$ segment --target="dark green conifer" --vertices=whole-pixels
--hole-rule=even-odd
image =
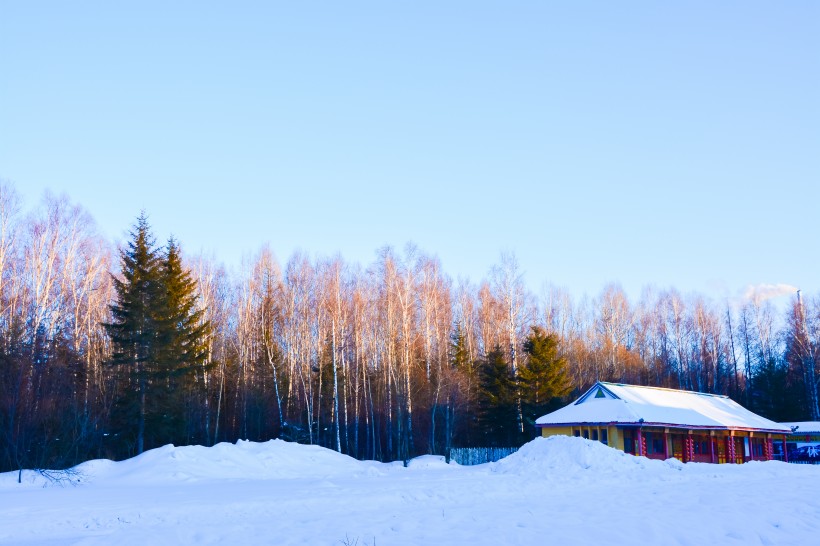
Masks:
[[[788,363],[786,360],[772,357],[758,366],[754,374],[754,390],[752,398],[752,410],[761,415],[772,420],[782,422],[796,421],[803,415],[809,414],[807,407],[801,407],[801,403],[805,403],[804,388],[790,376]]]
[[[158,352],[158,302],[161,298],[160,265],[146,216],[143,212],[137,220],[127,247],[120,250],[121,276],[112,278],[118,301],[110,306],[113,321],[105,325],[113,345],[111,363],[121,371],[120,393],[112,416],[115,437],[135,447],[137,453],[142,453],[145,441],[147,406],[147,395]]]
[[[447,395],[447,406],[445,416],[445,434],[447,447],[455,437],[462,445],[475,445],[473,438],[475,437],[477,416],[476,410],[478,383],[475,363],[471,362],[465,333],[461,323],[456,321],[450,340],[450,365],[467,381],[459,385],[453,384]],[[455,410],[457,405],[462,409],[464,420],[459,420],[458,427],[454,426],[457,411]]]
[[[210,326],[202,320],[203,310],[197,306],[197,286],[189,271],[183,267],[178,243],[172,237],[167,244],[165,255],[160,264],[159,276],[161,291],[157,304],[158,316],[158,355],[155,373],[156,381],[153,399],[153,415],[151,431],[155,446],[167,443],[187,443],[189,435],[185,428],[187,413],[186,402],[190,397],[196,374],[202,370],[207,358],[206,337]]]
[[[164,298],[163,305],[164,351],[162,356],[165,364],[173,374],[180,375],[199,369],[208,357],[205,339],[210,326],[202,320],[204,311],[197,304],[197,286],[189,271],[183,267],[178,244],[172,237],[168,243],[165,256],[161,265],[161,280]]]
[[[523,411],[526,424],[533,426],[536,419],[561,405],[562,399],[571,391],[571,384],[567,369],[567,360],[558,354],[558,338],[553,334],[547,334],[541,327],[533,326],[524,344],[524,351],[527,357],[526,364],[519,369],[519,383],[521,392]]]
[[[451,362],[454,367],[461,371],[467,371],[471,368],[469,360],[469,355],[466,341],[466,337],[460,322],[457,322],[451,337]]]
[[[485,443],[490,446],[507,446],[518,445],[521,440],[517,424],[516,385],[505,357],[505,351],[496,346],[484,359],[479,360],[480,383],[478,397],[478,421]]]
[[[178,244],[171,238],[163,257],[157,250],[144,212],[138,219],[126,247],[121,250],[121,276],[114,278],[117,301],[111,306],[112,320],[106,327],[113,344],[111,364],[119,370],[119,391],[112,417],[113,432],[127,452],[141,453],[145,449],[168,443],[185,444],[188,439],[185,428],[187,395],[193,385],[194,373],[201,370],[206,358],[205,338],[210,326],[202,320],[202,311],[197,306],[196,283],[182,265]]]

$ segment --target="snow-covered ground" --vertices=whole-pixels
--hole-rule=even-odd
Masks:
[[[54,486],[35,473],[23,473],[23,484],[17,484],[17,473],[0,474],[0,544],[158,545],[163,544],[310,544],[378,546],[434,544],[635,544],[820,545],[820,466],[792,465],[774,462],[739,465],[682,464],[673,460],[662,462],[631,456],[581,438],[556,437],[533,440],[514,455],[495,463],[471,467],[445,464],[441,457],[414,458],[407,469],[398,463],[361,462],[325,449],[281,442],[222,444],[209,448],[165,446],[124,462],[92,461],[79,466],[79,484]]]

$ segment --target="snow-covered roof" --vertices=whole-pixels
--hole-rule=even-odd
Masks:
[[[574,403],[537,419],[536,424],[542,426],[576,424],[636,424],[719,429],[749,429],[776,432],[791,432],[790,427],[771,421],[744,408],[726,396],[662,388],[598,382]]]
[[[820,433],[820,422],[812,421],[806,422],[797,422],[779,423],[782,425],[794,430],[794,434]]]

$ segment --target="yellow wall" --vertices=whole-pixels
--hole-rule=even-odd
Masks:
[[[624,451],[624,440],[620,430],[616,427],[612,426],[608,427],[610,440],[608,445],[614,448]]]
[[[548,437],[557,435],[574,436],[576,431],[579,431],[579,436],[584,437],[584,431],[588,431],[588,437],[592,439],[592,430],[598,430],[598,438],[601,439],[601,431],[606,430],[608,438],[607,445],[617,449],[623,450],[623,437],[617,427],[611,426],[586,426],[582,427],[576,426],[556,426],[541,428],[541,437]]]
[[[548,427],[541,428],[541,437],[548,437],[558,435],[563,435],[572,436],[572,427]]]

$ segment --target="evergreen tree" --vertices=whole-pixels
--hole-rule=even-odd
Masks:
[[[533,426],[537,418],[560,406],[562,399],[571,391],[571,384],[567,369],[566,359],[558,355],[558,338],[554,335],[548,334],[541,328],[534,325],[524,344],[524,350],[527,357],[526,365],[519,370],[519,379],[525,423]]]
[[[754,390],[752,394],[752,406],[751,410],[765,417],[777,422],[799,421],[806,413],[805,398],[803,386],[796,374],[791,373],[786,360],[771,358],[756,368],[754,375]]]
[[[112,425],[116,431],[114,436],[129,444],[135,443],[136,454],[143,453],[145,444],[146,417],[148,413],[147,402],[147,393],[158,355],[159,321],[159,302],[161,298],[160,263],[146,216],[142,212],[131,234],[131,239],[126,248],[120,250],[121,268],[121,277],[112,277],[117,300],[110,308],[113,321],[105,325],[113,345],[111,364],[126,372],[119,376],[124,380],[120,385],[120,392],[112,416]]]
[[[168,442],[188,443],[193,431],[185,429],[188,413],[187,402],[193,394],[196,374],[203,371],[207,356],[206,339],[210,326],[202,320],[203,310],[197,307],[197,286],[189,271],[183,268],[178,244],[172,237],[167,244],[165,255],[160,264],[159,278],[161,289],[157,303],[158,315],[158,353],[156,374],[157,381],[153,398],[154,418],[151,431],[157,446]]]
[[[466,372],[468,375],[472,375],[472,368],[469,361],[469,353],[467,347],[466,337],[460,322],[455,324],[455,328],[451,336],[451,362],[452,366],[460,371]]]
[[[480,383],[478,398],[478,423],[485,442],[490,446],[505,446],[518,445],[522,439],[519,432],[517,420],[517,408],[516,383],[510,372],[510,368],[505,358],[505,351],[498,346],[483,359],[479,361]]]
[[[449,357],[450,369],[447,374],[446,402],[445,407],[445,452],[451,447],[454,439],[462,445],[472,445],[473,430],[475,422],[474,393],[476,387],[475,368],[470,361],[466,337],[460,322],[456,322],[450,338]],[[463,419],[455,420],[459,410],[463,411]]]
[[[105,325],[113,344],[111,364],[120,370],[120,390],[112,416],[112,424],[123,448],[141,453],[145,449],[168,443],[187,444],[191,433],[185,430],[186,418],[190,412],[185,408],[193,387],[195,374],[201,370],[206,358],[205,339],[210,325],[202,321],[202,311],[197,308],[196,284],[189,272],[183,268],[177,243],[170,239],[164,257],[156,250],[146,217],[143,213],[138,219],[127,247],[121,250],[121,278],[113,278],[117,299],[111,307],[113,321]]]

